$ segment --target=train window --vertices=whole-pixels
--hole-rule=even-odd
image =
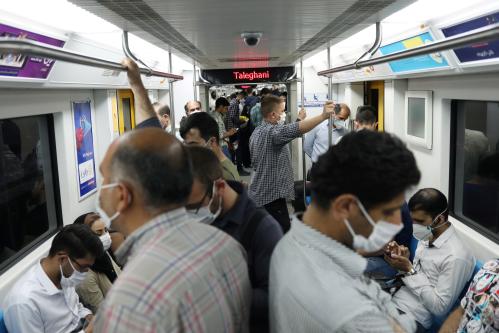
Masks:
[[[499,240],[499,102],[453,100],[452,105],[452,143],[454,152],[451,163],[453,167],[451,178],[453,180],[450,191],[451,197],[451,211],[458,218],[482,233],[497,241]]]
[[[41,242],[42,242],[55,232],[61,223],[59,203],[59,196],[57,190],[57,176],[55,172],[55,158],[53,120],[52,115],[43,115],[18,118],[0,119],[0,244],[0,272],[9,267]]]

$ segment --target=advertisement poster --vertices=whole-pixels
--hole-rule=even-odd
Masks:
[[[37,57],[32,57],[27,55],[15,54],[0,54],[0,76],[19,77],[25,78],[46,79],[54,63],[53,59]],[[16,28],[8,25],[0,24],[0,37],[7,37],[19,39],[25,39],[34,41],[58,47],[63,47],[65,42],[57,39],[38,34],[25,30]]]
[[[72,104],[74,125],[76,156],[76,167],[78,174],[78,188],[79,200],[83,199],[95,191],[97,186],[95,168],[95,159],[91,113],[91,106],[90,101],[84,101],[82,102],[73,102]]]
[[[389,62],[390,67],[393,72],[397,73],[420,70],[433,69],[448,67],[448,63],[441,53],[433,53]],[[380,51],[382,55],[386,55],[414,48],[427,44],[432,43],[434,40],[430,33],[428,32],[381,47]]]
[[[470,46],[453,50],[461,63],[465,63],[499,58],[499,40],[490,40],[492,41],[474,44]],[[495,13],[468,21],[442,29],[442,31],[445,37],[451,37],[459,34],[466,33],[481,28],[499,23],[499,12],[495,12]]]

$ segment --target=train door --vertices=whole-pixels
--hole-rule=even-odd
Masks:
[[[364,101],[365,105],[369,105],[373,106],[376,112],[376,116],[378,123],[378,131],[384,131],[384,81],[371,81],[365,82],[365,86]]]
[[[118,104],[118,117],[119,133],[122,134],[127,131],[129,131],[135,127],[135,117],[134,98],[133,94],[131,90],[117,90]]]

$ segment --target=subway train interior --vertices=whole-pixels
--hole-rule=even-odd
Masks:
[[[30,268],[47,255],[55,235],[82,214],[96,211],[99,185],[104,181],[99,167],[112,142],[137,127],[140,104],[131,89],[123,59],[132,58],[138,64],[149,101],[170,106],[168,131],[181,139],[181,123],[188,112],[187,101],[200,101],[199,111],[214,112],[218,97],[224,97],[231,103],[239,92],[258,95],[264,88],[285,100],[286,124],[294,123],[305,108],[307,119],[320,115],[330,102],[349,106],[350,116],[342,122],[347,131],[355,131],[356,112],[360,106],[370,105],[377,120],[377,131],[390,133],[401,139],[414,156],[421,175],[420,182],[404,191],[406,201],[421,188],[436,188],[448,198],[449,220],[469,252],[480,263],[499,257],[499,66],[499,0],[312,0],[262,1],[131,0],[123,1],[93,0],[3,1],[0,10],[0,309],[5,309],[7,295]],[[304,149],[304,140],[300,137],[288,144],[293,180],[299,186],[314,163]],[[246,161],[238,167],[245,185],[257,181],[251,158]],[[289,214],[293,215],[293,204],[288,199]]]

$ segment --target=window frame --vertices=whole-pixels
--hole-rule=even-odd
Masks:
[[[56,219],[56,228],[50,230],[50,223],[49,226],[49,230],[44,233],[3,262],[0,265],[0,276],[11,268],[33,251],[52,237],[61,230],[63,225],[62,212],[62,206],[60,192],[60,188],[57,158],[56,144],[54,122],[54,118],[53,114],[43,114],[39,115],[31,115],[37,117],[41,116],[46,117],[48,135],[51,166],[54,199]]]
[[[458,102],[464,102],[470,100],[452,99],[451,102],[451,115],[450,138],[450,145],[449,149],[450,155],[449,182],[449,215],[459,221],[496,243],[499,243],[499,236],[495,233],[471,219],[463,215],[458,214],[456,211],[456,191],[455,189],[457,184],[456,179],[456,173],[457,147],[456,143],[458,134],[458,121],[459,117],[458,112]],[[498,101],[488,100],[477,100],[475,101],[492,102],[498,103]]]

